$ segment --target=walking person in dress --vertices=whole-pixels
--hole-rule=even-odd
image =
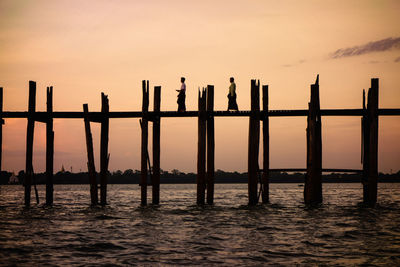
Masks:
[[[185,112],[186,110],[185,102],[186,94],[185,96],[186,91],[185,78],[183,77],[181,77],[181,89],[175,91],[179,92],[177,101],[178,105],[178,112]]]
[[[228,101],[228,111],[231,110],[239,111],[238,110],[238,106],[236,100],[237,96],[236,95],[236,85],[232,76],[230,79],[230,83],[228,96],[227,96],[229,100]]]

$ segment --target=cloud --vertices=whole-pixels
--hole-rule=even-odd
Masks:
[[[298,60],[296,63],[292,64],[283,64],[280,66],[288,68],[290,67],[294,67],[294,66],[302,64],[306,62],[306,60],[304,59],[300,59],[302,60]]]
[[[400,57],[398,57],[393,61],[396,62],[400,62]]]
[[[361,55],[373,52],[378,52],[387,51],[393,49],[400,49],[400,37],[394,38],[390,37],[390,38],[383,39],[378,41],[369,42],[369,43],[363,45],[346,48],[342,48],[337,50],[330,55],[330,57],[336,59],[336,58],[349,57],[354,56]]]

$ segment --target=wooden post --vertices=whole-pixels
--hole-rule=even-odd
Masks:
[[[207,158],[206,162],[207,166],[207,204],[212,205],[214,200],[214,180],[215,164],[214,160],[215,156],[215,142],[214,137],[215,139],[214,128],[214,118],[213,114],[214,108],[214,85],[207,85],[207,91],[206,95],[207,99],[207,114],[208,114],[206,130],[207,130]]]
[[[368,100],[366,114],[366,120],[367,122],[364,128],[365,132],[364,133],[364,156],[365,154],[363,168],[364,166],[364,174],[366,174],[366,180],[363,185],[364,195],[363,202],[372,205],[376,203],[377,199],[377,192],[378,170],[378,114],[379,92],[379,79],[375,78],[371,80],[371,87],[368,92]]]
[[[103,93],[101,94],[102,104],[102,110],[101,127],[100,162],[100,204],[104,206],[107,204],[107,182],[108,168],[109,156],[108,151],[109,129],[109,103],[108,96]]]
[[[93,143],[90,125],[88,106],[88,104],[83,104],[84,118],[85,129],[86,143],[87,150],[88,164],[87,162],[88,168],[89,179],[90,185],[91,205],[97,205],[98,203],[98,192],[96,174],[94,160]]]
[[[258,185],[258,162],[259,148],[260,126],[259,113],[260,109],[259,98],[259,81],[251,80],[251,114],[249,120],[249,129],[248,152],[248,191],[249,205],[256,205],[258,201],[257,191]]]
[[[46,133],[46,205],[53,205],[53,173],[54,151],[54,141],[53,120],[52,116],[53,110],[53,86],[47,88],[47,110]]]
[[[368,175],[369,167],[368,169],[369,159],[369,127],[368,116],[366,108],[366,99],[365,90],[363,90],[363,115],[361,121],[362,136],[361,141],[362,156],[361,161],[363,165],[362,186],[363,184],[363,198],[364,202],[368,202],[368,184],[367,186],[368,179]]]
[[[147,170],[148,136],[148,117],[149,95],[149,82],[144,80],[142,82],[143,101],[142,104],[142,124],[141,131],[142,129],[141,138],[141,184],[140,182],[141,190],[141,206],[147,205]]]
[[[152,202],[154,205],[158,205],[160,201],[160,117],[158,113],[160,112],[161,98],[161,86],[154,86],[154,109],[155,115],[153,119],[153,162],[152,183]]]
[[[34,127],[35,121],[34,117],[34,113],[36,108],[36,82],[32,81],[29,81],[29,94],[28,115],[26,143],[26,156],[25,177],[24,181],[25,187],[25,206],[30,207],[31,187],[33,176],[33,167],[32,163],[33,159],[33,149]]]
[[[262,87],[263,99],[263,110],[264,114],[263,119],[263,162],[262,185],[262,202],[264,203],[268,203],[269,201],[269,120],[268,109],[269,111],[268,102],[268,85],[263,85]]]
[[[4,121],[1,115],[3,111],[3,87],[0,87],[0,173],[2,169],[1,166],[2,168],[2,127],[4,123]]]
[[[198,121],[198,144],[197,167],[197,205],[205,205],[206,174],[206,117],[207,119],[206,112],[206,91],[204,87],[201,91],[199,89],[198,102],[198,108],[199,112]]]
[[[322,203],[322,148],[321,125],[320,105],[319,96],[319,74],[316,79],[316,83],[311,85],[311,100],[309,104],[309,111],[307,119],[307,170],[304,189],[304,200],[305,204],[315,204]]]

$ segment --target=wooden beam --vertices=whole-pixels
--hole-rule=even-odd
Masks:
[[[97,205],[98,203],[98,191],[95,166],[94,160],[93,143],[90,125],[88,106],[88,104],[83,104],[84,121],[85,129],[86,143],[88,162],[87,161],[89,179],[90,185],[91,205]]]
[[[156,114],[160,112],[161,98],[161,86],[154,86],[154,111],[155,115],[153,119],[153,168],[152,177],[152,200],[154,205],[158,205],[160,202],[160,117]]]
[[[364,141],[366,145],[365,149],[367,150],[365,156],[364,161],[366,161],[366,166],[365,170],[366,176],[366,180],[363,187],[364,191],[364,203],[374,205],[377,201],[377,192],[378,170],[378,120],[379,86],[379,79],[375,78],[371,80],[371,87],[368,92],[368,100],[366,113],[366,117],[367,123],[366,122]]]
[[[319,111],[321,116],[353,116],[359,117],[363,116],[363,109],[323,109]],[[307,117],[309,110],[269,110],[268,115],[270,117]],[[109,114],[109,118],[142,118],[142,111],[111,111]],[[251,115],[251,111],[213,111],[213,117],[248,117]],[[161,111],[159,114],[160,117],[198,117],[198,111],[188,111],[184,112],[168,111]],[[57,111],[53,113],[53,118],[72,119],[83,118],[83,112],[73,111]],[[2,118],[28,118],[28,112],[24,111],[3,111]],[[383,108],[378,110],[378,116],[400,116],[400,109],[392,108]],[[92,122],[100,122],[101,112],[90,112],[89,115]],[[47,112],[35,112],[35,117],[39,120],[42,116],[44,121],[47,117]],[[153,112],[148,112],[149,117],[150,116],[154,115]],[[261,110],[260,115],[263,115]]]
[[[263,122],[263,163],[262,184],[262,202],[264,203],[268,203],[269,201],[269,131],[268,100],[268,85],[263,85],[262,87],[263,99],[263,112],[265,112],[265,114],[262,118]]]
[[[204,88],[198,92],[198,107],[199,111],[198,122],[198,143],[197,166],[197,205],[204,205],[205,203],[206,176],[206,121],[207,117],[206,112],[206,89]]]
[[[322,147],[321,124],[319,93],[319,74],[317,77],[316,83],[311,85],[311,100],[309,104],[309,114],[307,118],[307,170],[304,189],[304,200],[305,204],[315,204],[322,203]]]
[[[363,173],[363,170],[359,169],[344,169],[328,168],[324,169],[322,169],[322,172],[329,173]],[[298,173],[307,172],[307,168],[275,168],[273,169],[269,169],[270,172],[293,172]]]
[[[100,204],[104,206],[107,204],[107,181],[108,171],[109,155],[108,151],[109,129],[109,120],[108,116],[109,108],[109,101],[108,96],[103,93],[101,94],[102,106],[101,110],[103,117],[101,123],[101,132],[100,155]]]
[[[53,86],[47,88],[47,108],[48,118],[46,122],[46,205],[53,205],[53,185],[54,151],[54,140],[53,121],[52,117],[53,107]]]
[[[258,189],[258,163],[259,148],[260,128],[260,121],[259,112],[260,108],[259,97],[259,92],[260,88],[259,81],[251,80],[251,115],[249,119],[249,128],[248,151],[248,193],[249,205],[256,205],[258,202]]]
[[[207,91],[206,95],[207,99],[207,123],[206,127],[207,133],[207,153],[206,151],[207,158],[206,162],[207,166],[207,204],[212,205],[214,200],[214,183],[215,161],[214,163],[215,157],[215,147],[214,118],[213,114],[214,106],[214,85],[207,85]]]
[[[141,205],[143,206],[147,205],[147,164],[148,142],[148,117],[149,95],[149,82],[144,80],[142,82],[142,90],[143,96],[142,107],[142,111],[141,146],[141,184],[140,182],[141,190]]]

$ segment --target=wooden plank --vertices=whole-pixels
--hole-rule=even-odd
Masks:
[[[263,98],[263,112],[265,112],[265,114],[262,118],[263,122],[263,163],[262,184],[262,202],[264,203],[268,203],[269,201],[269,128],[268,105],[268,85],[264,85],[262,86]]]
[[[363,173],[363,170],[359,169],[345,169],[329,168],[325,168],[321,170],[323,171],[321,172],[330,173]],[[295,172],[299,173],[303,172],[307,172],[307,168],[276,168],[272,169],[269,169],[270,172]]]
[[[256,205],[258,202],[258,175],[257,171],[259,168],[258,163],[260,128],[259,112],[260,108],[259,99],[259,81],[251,80],[251,109],[252,113],[249,119],[249,128],[248,151],[248,193],[249,205]]]
[[[199,115],[198,118],[198,143],[197,166],[197,205],[204,205],[205,203],[206,176],[206,117],[207,119],[206,112],[206,91],[204,87],[201,91],[199,89],[198,102]]]
[[[48,118],[46,122],[46,205],[53,205],[53,171],[54,165],[54,137],[52,113],[53,111],[53,86],[47,88],[47,108]]]
[[[31,192],[31,188],[33,177],[33,149],[34,127],[35,121],[33,115],[35,111],[36,107],[36,82],[32,81],[29,81],[29,90],[28,113],[27,131],[26,152],[26,156],[25,177],[24,181],[25,187],[25,206],[29,207],[30,205]]]
[[[141,190],[141,205],[143,206],[147,205],[147,164],[148,142],[148,117],[149,95],[149,82],[144,80],[142,82],[142,91],[143,95],[142,108],[142,117],[141,140],[141,184],[140,182]]]
[[[212,205],[214,201],[214,182],[215,164],[214,159],[215,161],[215,144],[214,121],[213,113],[214,107],[214,85],[207,85],[207,91],[206,95],[207,99],[207,116],[208,116],[206,124],[207,138],[207,144],[206,153],[207,157],[206,161],[207,169],[207,204]]]
[[[155,115],[153,121],[153,170],[152,177],[152,200],[154,205],[158,205],[160,202],[160,117],[156,114],[160,112],[161,98],[161,86],[154,86],[154,111]]]
[[[307,170],[304,189],[304,200],[305,204],[315,204],[322,203],[322,147],[321,124],[319,92],[319,76],[317,76],[316,83],[311,85],[311,100],[309,104],[309,114],[307,120]]]
[[[98,203],[98,191],[95,166],[94,159],[93,145],[93,141],[91,131],[89,117],[88,104],[83,104],[84,120],[85,129],[86,143],[88,161],[87,166],[88,164],[88,172],[90,185],[91,205],[97,205]]]
[[[101,123],[101,130],[100,153],[100,204],[104,206],[107,204],[107,184],[108,168],[109,156],[108,151],[109,129],[109,120],[108,116],[109,108],[109,103],[108,96],[103,93],[101,94],[102,106],[102,111],[103,117]]]
[[[364,194],[364,203],[374,205],[377,201],[377,192],[378,170],[378,114],[379,92],[379,79],[375,78],[371,80],[371,87],[368,92],[367,117],[368,122],[366,130],[368,133],[368,139],[363,141],[368,143],[368,154],[366,159],[367,161],[367,180],[365,184],[364,190],[366,191]]]

